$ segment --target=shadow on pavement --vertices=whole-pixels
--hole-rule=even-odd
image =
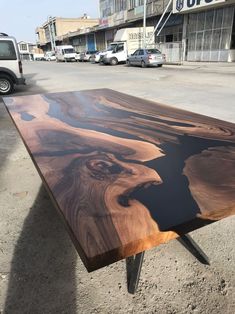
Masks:
[[[75,266],[77,255],[61,221],[47,194],[46,190],[41,186],[39,193],[35,196],[35,200],[27,216],[24,221],[21,232],[15,245],[12,258],[4,311],[5,314],[20,313],[72,313],[76,313],[76,289]],[[6,110],[0,96],[0,171],[2,171],[7,163],[14,163],[15,161],[10,158],[14,153],[16,146],[21,140]],[[47,91],[37,86],[37,82],[33,80],[34,75],[33,73],[28,76],[28,85],[16,88],[16,92],[9,97],[42,93],[46,93]],[[2,234],[6,234],[5,241],[10,241],[16,235],[11,233],[12,227],[9,229],[5,229]],[[7,221],[2,221],[6,226],[11,224],[11,219]],[[18,207],[12,199],[12,206]],[[4,209],[0,207],[0,216]],[[3,189],[3,193],[9,193],[8,191]],[[17,217],[13,217],[13,221],[17,221]],[[21,158],[25,159],[24,153]]]
[[[18,313],[69,313],[71,314],[76,313],[76,284],[75,273],[76,253],[62,223],[45,190],[42,186],[25,221],[20,235],[16,244],[12,261],[5,307],[5,314]]]
[[[8,157],[14,150],[15,145],[21,140],[13,124],[9,115],[8,114],[3,102],[2,96],[0,96],[0,171]],[[41,87],[37,86],[37,81],[33,79],[36,73],[31,73],[25,76],[27,81],[27,85],[17,86],[15,92],[12,94],[3,97],[13,97],[25,95],[32,95],[36,93],[46,93],[47,91]]]

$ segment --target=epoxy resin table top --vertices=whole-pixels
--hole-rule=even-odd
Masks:
[[[180,235],[235,213],[235,124],[192,113],[145,100],[107,89],[91,90],[5,98],[4,102],[52,199],[65,222],[75,246],[87,269],[91,271],[170,240]]]

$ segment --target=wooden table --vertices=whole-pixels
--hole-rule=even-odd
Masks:
[[[235,125],[230,123],[155,103],[107,89],[68,92],[8,98],[3,100],[50,195],[65,223],[76,248],[88,271],[92,271],[121,259],[136,255],[137,261],[132,263],[136,270],[133,274],[130,292],[136,288],[144,251],[160,244],[180,236],[185,245],[189,244],[207,261],[206,257],[189,237],[184,235],[191,231],[235,213]]]

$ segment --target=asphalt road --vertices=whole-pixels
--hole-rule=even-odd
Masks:
[[[234,243],[235,217],[231,217],[196,231],[191,234],[210,258],[212,265],[206,266],[201,264],[175,240],[146,252],[138,292],[133,296],[127,293],[126,285],[125,260],[88,274],[80,260],[62,223],[42,186],[41,181],[1,101],[0,102],[0,313],[41,313],[64,313],[68,314],[87,313],[157,313],[161,314],[180,313],[234,314],[235,310],[235,248]],[[235,122],[235,64],[187,64],[183,66],[165,66],[161,68],[150,68],[145,69],[121,65],[116,67],[85,63],[24,62],[24,70],[27,80],[27,86],[17,88],[15,95],[101,88],[110,88],[133,95],[233,122]]]
[[[127,67],[126,65],[110,66],[103,66],[98,64],[84,63],[67,63],[45,62],[33,62],[24,64],[24,70],[27,78],[28,86],[19,90],[23,93],[53,92],[73,90],[91,89],[98,88],[110,88],[133,95],[189,110],[211,116],[230,121],[235,123],[235,109],[234,105],[235,93],[235,64],[222,63],[218,64],[203,64],[189,63],[184,66],[164,66],[161,68],[153,68]]]

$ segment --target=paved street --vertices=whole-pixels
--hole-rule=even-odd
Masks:
[[[27,88],[21,88],[21,93],[56,92],[70,90],[77,90],[97,88],[110,88],[133,95],[175,106],[207,115],[234,122],[235,118],[234,98],[235,94],[234,84],[235,82],[235,64],[219,64],[189,63],[183,66],[167,66],[160,68],[148,68],[144,69],[137,67],[127,67],[126,65],[110,66],[100,66],[99,64],[79,63],[32,62],[24,64],[24,70],[26,74],[28,84]]]
[[[210,258],[211,266],[200,265],[176,240],[146,252],[138,292],[133,296],[127,293],[126,282],[126,269],[125,260],[88,274],[76,252],[72,243],[46,192],[42,186],[41,181],[0,99],[0,284],[0,313],[34,313],[64,313],[68,314],[87,313],[157,313],[161,314],[182,313],[190,313],[231,314],[235,312],[235,251],[234,240],[235,216],[195,231],[191,234]],[[17,87],[15,95],[101,88],[110,88],[136,96],[203,114],[235,123],[235,64],[204,64],[188,63],[182,66],[164,66],[160,68],[141,68],[119,65],[115,67],[86,63],[27,62],[23,64],[28,86]]]

